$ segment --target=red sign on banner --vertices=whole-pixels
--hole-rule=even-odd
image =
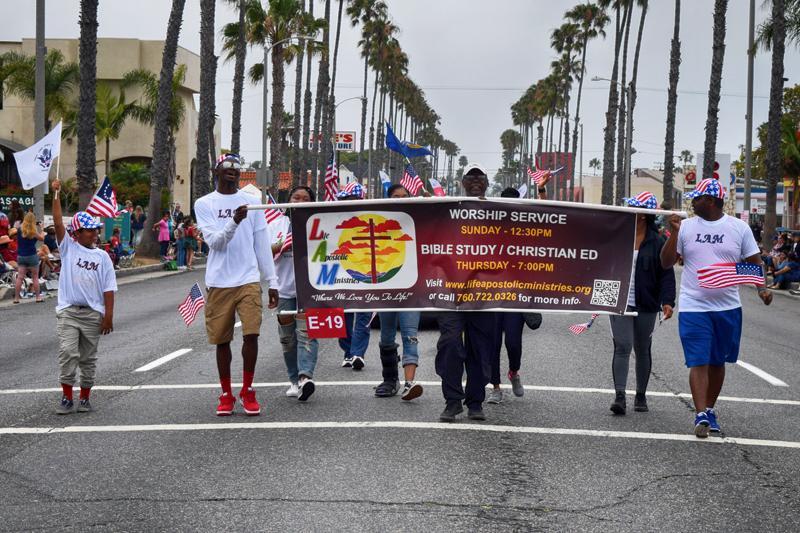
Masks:
[[[345,324],[344,312],[343,308],[317,308],[306,310],[307,331],[309,338],[317,339],[332,338],[343,338],[347,336]]]

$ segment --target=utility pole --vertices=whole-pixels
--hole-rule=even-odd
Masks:
[[[749,22],[748,35],[748,63],[747,86],[746,134],[745,153],[744,199],[743,204],[743,210],[750,214],[751,205],[752,152],[753,116],[753,89],[754,75],[753,71],[755,50],[754,43],[755,7],[755,0],[750,0]]]
[[[44,64],[46,52],[45,41],[45,0],[36,0],[36,24],[35,51],[36,55],[35,64],[35,83],[34,116],[35,142],[39,141],[46,134],[45,127],[45,71]],[[34,188],[34,213],[38,221],[43,221],[44,211],[44,196],[47,186],[46,182]]]

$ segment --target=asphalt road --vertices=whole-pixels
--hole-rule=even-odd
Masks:
[[[607,409],[613,396],[610,372],[612,347],[607,317],[578,338],[566,328],[586,317],[547,315],[539,332],[525,331],[522,375],[528,389],[523,397],[484,407],[489,419],[483,423],[438,424],[443,403],[433,366],[436,332],[422,331],[420,378],[426,383],[424,396],[412,402],[374,398],[372,387],[381,379],[374,338],[362,373],[339,367],[341,355],[334,341],[323,342],[317,373],[318,391],[306,405],[284,396],[286,378],[274,317],[265,316],[256,378],[262,416],[219,418],[213,415],[218,390],[212,346],[207,346],[201,321],[186,329],[175,310],[200,272],[127,280],[118,294],[114,333],[102,341],[93,413],[58,417],[53,410],[59,398],[54,303],[0,306],[0,530],[255,530],[528,531],[532,530],[663,531],[796,531],[800,515],[800,376],[798,359],[800,300],[779,296],[769,309],[760,304],[753,290],[743,289],[745,326],[741,359],[786,383],[778,387],[741,366],[730,367],[719,410],[725,439],[696,440],[691,433],[692,412],[675,319],[656,328],[649,412],[616,417]],[[192,350],[149,371],[135,372],[137,368],[180,349]],[[241,358],[234,356],[234,379],[241,375]]]

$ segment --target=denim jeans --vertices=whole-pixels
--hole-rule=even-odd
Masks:
[[[373,313],[366,313],[345,313],[345,320],[347,332],[347,337],[339,339],[339,345],[344,353],[344,358],[359,357],[364,357],[368,348],[370,337],[370,331],[369,324]]]
[[[184,248],[184,240],[181,238],[176,240],[177,254],[177,267],[186,266],[186,252]]]
[[[420,318],[420,313],[415,311],[410,311],[406,312],[387,312],[379,313],[381,334],[380,343],[381,348],[392,348],[395,344],[396,335],[399,324],[403,348],[402,365],[404,366],[411,364],[418,366],[418,340],[417,336]]]
[[[295,317],[288,325],[278,324],[280,342],[282,346],[285,363],[289,379],[293,383],[298,383],[300,374],[312,378],[316,366],[318,355],[318,339],[309,339],[307,332],[307,324],[305,319]],[[287,311],[296,309],[296,298],[279,298],[277,311]]]

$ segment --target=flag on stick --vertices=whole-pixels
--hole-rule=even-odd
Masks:
[[[433,195],[438,197],[442,197],[446,196],[444,189],[440,182],[434,178],[430,178],[429,181],[433,190]]]
[[[404,175],[399,183],[408,191],[411,196],[416,196],[423,187],[423,184],[410,162],[406,164],[404,171]]]
[[[547,169],[541,170],[537,168],[533,171],[529,166],[527,169],[527,173],[531,179],[536,185],[538,187],[544,186],[547,182],[550,176],[551,171]]]
[[[763,266],[749,263],[719,263],[710,266],[699,268],[697,272],[699,284],[700,288],[725,288],[737,285],[744,285],[751,284],[762,286],[765,282]]]
[[[118,206],[115,194],[107,175],[103,180],[100,186],[92,198],[86,210],[90,214],[96,216],[114,218],[119,214]]]
[[[43,183],[47,183],[52,163],[60,154],[62,125],[60,121],[50,132],[29,148],[14,153],[17,170],[24,190],[29,190]]]
[[[592,326],[595,320],[600,314],[592,314],[591,318],[588,322],[584,323],[576,324],[569,326],[569,329],[573,334],[578,335],[582,334]]]
[[[268,224],[270,224],[278,220],[284,215],[284,211],[280,209],[271,208],[265,210],[265,217]],[[267,200],[267,204],[277,204],[277,203],[273,196],[268,192]]]
[[[273,260],[277,260],[281,255],[292,247],[292,243],[293,239],[291,231],[287,235],[280,248],[278,252],[273,255]]]
[[[200,310],[204,307],[205,301],[201,290],[198,283],[195,283],[190,290],[189,294],[182,304],[178,308],[179,313],[188,327],[195,319]]]
[[[339,191],[339,182],[338,171],[335,160],[335,152],[332,152],[328,165],[326,168],[324,183],[325,191],[325,201],[336,201],[336,195]]]

